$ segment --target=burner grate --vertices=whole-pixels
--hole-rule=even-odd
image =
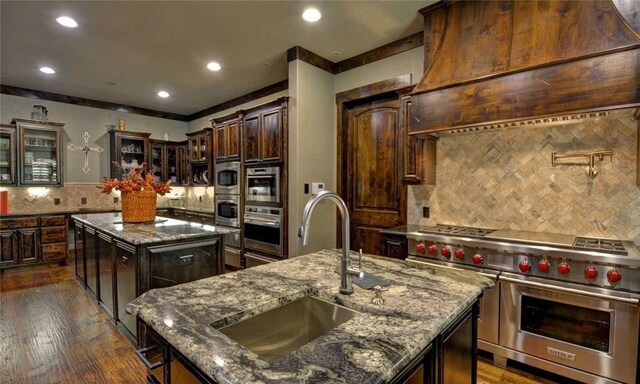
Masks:
[[[603,251],[608,253],[612,253],[624,255],[627,255],[627,252],[622,241],[613,239],[590,238],[586,237],[576,237],[573,246],[574,249],[578,249],[598,251]]]
[[[420,229],[419,232],[426,233],[463,236],[468,237],[481,238],[490,233],[496,231],[493,229],[479,228],[473,227],[469,227],[449,225],[438,224],[434,227],[424,229]]]

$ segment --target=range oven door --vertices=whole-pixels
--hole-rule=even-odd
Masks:
[[[478,338],[480,342],[477,346],[482,349],[483,345],[482,341],[498,346],[499,328],[499,305],[500,295],[499,286],[497,282],[499,271],[468,267],[436,260],[422,258],[414,256],[408,256],[407,261],[417,262],[421,264],[430,265],[455,269],[461,269],[476,272],[494,281],[495,287],[489,290],[485,290],[480,301],[480,307],[478,321]]]
[[[226,226],[234,228],[240,228],[239,212],[241,212],[240,207],[240,195],[216,195],[216,225]]]
[[[604,289],[561,282],[550,282],[546,280],[504,273],[500,276],[501,286],[501,310],[500,344],[505,347],[552,362],[606,378],[627,383],[636,382],[639,318],[639,302],[640,296],[615,292]]]
[[[219,194],[238,195],[240,194],[240,171],[241,167],[239,162],[231,162],[227,163],[216,164],[215,193]]]
[[[252,202],[261,202],[280,203],[280,197],[279,187],[280,181],[280,167],[267,167],[265,168],[247,168],[246,173],[246,182],[245,187],[246,193],[245,198],[247,203]]]

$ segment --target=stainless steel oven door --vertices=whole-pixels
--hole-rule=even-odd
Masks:
[[[263,202],[280,203],[280,167],[264,167],[262,168],[246,168],[245,197],[246,202]]]
[[[215,193],[220,194],[239,195],[240,193],[241,167],[240,162],[231,162],[227,163],[216,164],[215,179]]]
[[[640,320],[638,303],[640,296],[593,287],[580,286],[575,284],[552,282],[548,280],[503,273],[500,277],[501,285],[501,294],[500,344],[505,347],[548,361],[590,373],[601,377],[626,383],[636,382],[638,343],[638,332]]]
[[[282,256],[282,232],[280,219],[260,217],[245,214],[243,227],[244,229],[244,245],[246,249],[251,249],[260,251],[279,256]]]
[[[496,345],[498,344],[499,330],[499,305],[500,295],[499,286],[497,282],[499,271],[482,269],[458,265],[453,263],[449,263],[436,260],[422,258],[414,256],[408,256],[407,261],[417,262],[421,264],[430,265],[455,269],[461,269],[476,272],[493,280],[495,284],[494,288],[484,292],[480,302],[480,308],[478,320],[478,339],[482,341]],[[482,348],[483,344],[479,343],[478,347]]]
[[[239,213],[241,212],[240,199],[240,195],[216,195],[216,208],[215,213],[216,225],[226,226],[236,228],[240,228],[240,224]]]

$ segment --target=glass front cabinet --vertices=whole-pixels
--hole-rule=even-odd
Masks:
[[[150,168],[154,173],[155,180],[163,182],[170,181],[173,185],[179,185],[182,183],[180,163],[179,144],[174,142],[161,141],[157,140],[150,140],[151,167]]]
[[[60,123],[46,122],[22,119],[13,119],[12,124],[16,125],[18,137],[18,161],[17,165],[18,175],[18,184],[22,185],[39,186],[37,185],[59,186],[63,185],[62,140],[62,129],[64,124]]]
[[[147,149],[149,145],[149,139],[150,133],[133,132],[124,130],[109,131],[110,137],[110,149],[111,171],[111,178],[116,178],[120,179],[127,174],[132,169],[141,166],[147,162]],[[147,164],[147,169],[151,169],[151,165]],[[118,166],[113,163],[116,162]]]
[[[16,179],[16,129],[14,125],[0,124],[0,185],[15,185],[17,180]]]

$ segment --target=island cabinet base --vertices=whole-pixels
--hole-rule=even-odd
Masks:
[[[395,377],[388,383],[393,384],[475,384],[477,375],[477,321],[479,310],[479,300],[477,300],[461,314]],[[149,326],[141,321],[144,337],[143,348],[135,352],[147,367],[147,381],[151,384],[190,384],[195,383],[216,384],[216,381],[209,377],[159,335]]]

